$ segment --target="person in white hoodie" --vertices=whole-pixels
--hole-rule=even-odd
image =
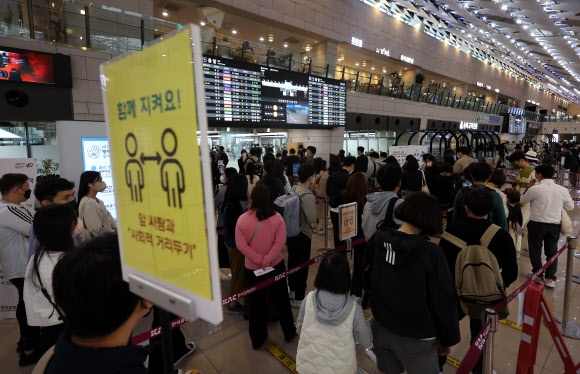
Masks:
[[[296,359],[297,363],[296,370],[302,374],[354,374],[357,370],[355,340],[364,347],[369,347],[372,340],[372,335],[369,323],[365,321],[362,309],[348,293],[351,287],[351,281],[349,263],[343,254],[331,253],[321,261],[315,281],[316,290],[309,293],[301,306],[296,327],[300,337]]]
[[[73,238],[83,230],[83,222],[77,218],[74,208],[64,205],[54,205],[39,209],[35,215],[33,223],[33,230],[38,243],[38,249],[30,260],[26,269],[23,294],[26,307],[26,313],[28,325],[40,327],[40,336],[35,353],[39,357],[56,343],[58,337],[64,327],[62,317],[54,303],[54,297],[52,283],[52,275],[54,267],[64,253],[75,247]]]
[[[400,189],[402,176],[402,169],[397,165],[393,165],[387,164],[379,169],[376,179],[383,191],[379,192],[371,193],[367,195],[367,201],[364,206],[362,217],[362,229],[366,240],[368,241],[376,231],[377,224],[384,219],[388,207],[388,203],[394,198],[399,199],[395,202],[394,209],[404,201],[398,198],[398,194]],[[393,220],[397,225],[401,225],[402,221],[398,220],[393,214]]]

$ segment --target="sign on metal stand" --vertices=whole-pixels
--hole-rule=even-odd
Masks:
[[[353,202],[354,203],[350,203],[338,206],[338,220],[339,224],[338,231],[340,240],[346,240],[346,251],[349,257],[349,262],[352,258],[352,238],[357,236],[358,230],[358,226],[357,203]]]
[[[116,204],[119,223],[119,235],[124,279],[129,283],[131,291],[149,300],[164,309],[192,321],[198,317],[215,324],[222,322],[222,312],[211,178],[209,149],[199,147],[197,137],[201,137],[200,144],[208,144],[202,59],[200,45],[200,32],[198,26],[190,25],[147,46],[140,52],[122,56],[101,66],[101,81],[111,152]]]

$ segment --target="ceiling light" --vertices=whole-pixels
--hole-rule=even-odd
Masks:
[[[262,37],[259,38],[260,41],[264,41],[264,38]]]
[[[362,64],[363,67],[367,65],[367,61],[365,59],[364,61],[363,59]]]
[[[527,27],[529,26],[525,25],[524,24],[523,29],[527,29],[526,30],[529,28]]]
[[[359,66],[359,63],[357,62],[356,61],[355,66]]]
[[[85,10],[83,9],[81,9],[80,12],[81,15],[85,15]]]
[[[507,10],[507,6],[506,5],[502,5],[501,8],[502,10],[506,11]]]
[[[371,70],[375,70],[375,67],[372,67]]]
[[[287,48],[288,47],[288,43],[286,42],[283,44],[284,48]]]
[[[517,24],[521,24],[523,22],[519,19],[517,20],[516,21]]]
[[[166,17],[168,16],[168,14],[167,10],[163,10],[162,13],[163,16]]]
[[[232,34],[235,34],[233,35],[237,34],[237,30],[233,29],[232,32]]]
[[[201,21],[200,24],[201,26],[205,26],[207,24],[203,21]]]
[[[311,48],[310,44],[306,44],[306,46],[304,48],[307,52],[311,50]]]
[[[268,36],[268,40],[269,42],[273,42],[274,40],[274,35],[270,33]]]

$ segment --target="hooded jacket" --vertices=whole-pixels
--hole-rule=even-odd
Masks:
[[[354,302],[352,298],[343,294],[336,294],[323,290],[316,290],[309,293],[302,304],[297,321],[297,331],[300,335],[297,354],[297,370],[304,374],[342,373],[349,374],[356,372],[356,362],[355,339],[364,347],[369,347],[371,343],[371,334],[370,325],[364,319],[361,306]]]
[[[451,347],[460,341],[456,291],[446,258],[441,248],[429,241],[428,237],[420,235],[412,235],[391,229],[383,231],[378,231],[369,243],[368,248],[372,251],[371,280],[371,287],[374,296],[372,309],[375,320],[385,328],[398,335],[415,339],[437,338],[442,346]]]
[[[393,191],[385,191],[381,192],[371,193],[367,195],[367,201],[363,208],[362,221],[362,229],[366,240],[368,241],[372,235],[376,232],[376,226],[379,221],[383,220],[387,210],[389,201],[393,198],[399,198]],[[393,219],[398,225],[402,225],[402,221],[398,220],[393,213]],[[399,199],[395,204],[395,208],[403,202],[403,199]]]

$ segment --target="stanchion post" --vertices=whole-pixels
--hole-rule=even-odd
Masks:
[[[569,313],[570,307],[573,276],[573,271],[574,251],[576,247],[576,237],[572,236],[567,237],[567,255],[566,274],[564,296],[564,304],[561,324],[560,328],[564,336],[576,339],[580,339],[580,327],[572,322],[569,321]]]
[[[329,247],[328,246],[328,236],[329,238],[328,231],[328,204],[328,196],[324,196],[324,225],[325,245],[324,250],[328,252]]]
[[[346,252],[347,258],[349,262],[352,262],[353,257],[352,250],[352,238],[347,238],[346,241]]]
[[[497,330],[498,316],[496,311],[492,308],[487,308],[484,313],[483,323],[490,322],[490,328],[488,338],[486,342],[483,360],[483,374],[493,374],[494,350],[494,335]]]

